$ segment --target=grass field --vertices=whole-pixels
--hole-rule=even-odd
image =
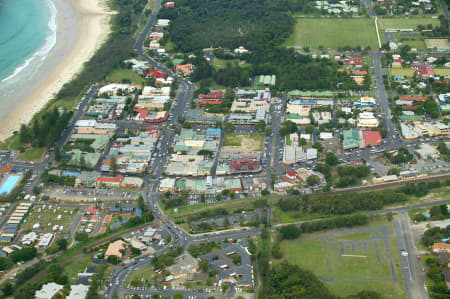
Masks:
[[[224,60],[226,59],[214,59],[213,61],[212,59],[211,65],[217,70],[224,69],[228,63],[232,65],[233,66],[239,66],[243,67],[247,64],[244,61],[242,62],[238,59]]]
[[[247,134],[231,133],[227,133],[225,136],[224,144],[222,145],[226,146],[235,147],[240,147],[242,151],[258,151],[262,150],[263,140],[263,135],[261,134]]]
[[[45,152],[46,152],[46,148],[42,148],[30,147],[32,148],[28,148],[24,153],[20,154],[17,158],[17,160],[24,161],[33,161],[41,159]]]
[[[450,76],[450,69],[440,68],[435,68],[434,71],[435,74],[441,76]]]
[[[410,68],[402,68],[400,69],[391,69],[391,72],[392,76],[398,75],[400,76],[409,77],[413,77],[415,70],[414,70]]]
[[[347,230],[339,231],[338,235],[333,232],[326,234],[315,234],[311,236],[304,236],[294,241],[282,241],[281,246],[284,259],[312,271],[320,278],[324,280],[333,293],[344,297],[364,289],[380,291],[382,289],[384,298],[406,298],[399,261],[398,250],[391,225],[387,225],[385,230],[380,230],[381,226],[371,227],[356,233]],[[391,261],[397,280],[392,280]]]
[[[121,83],[124,79],[136,84],[143,85],[145,81],[145,79],[135,72],[129,69],[118,69],[116,70],[115,70],[109,75],[107,79],[115,83]]]
[[[32,226],[37,223],[40,223],[40,228],[33,231],[44,232],[51,232],[54,225],[64,226],[63,232],[68,232],[69,228],[76,213],[75,209],[69,208],[62,208],[59,210],[52,208],[50,211],[47,206],[46,209],[42,209],[41,212],[38,212],[38,208],[36,208],[26,217],[24,222],[21,227],[22,229],[27,230],[32,230]],[[61,220],[57,220],[57,215],[61,215]],[[69,213],[72,211],[72,214]]]
[[[123,283],[123,287],[128,287],[129,284],[130,286],[133,279],[136,284],[139,280],[139,284],[134,286],[150,286],[151,278],[155,273],[152,265],[148,265],[138,270],[140,271],[134,271],[127,276]],[[147,281],[147,283],[142,282],[142,278],[143,279]]]
[[[373,19],[365,18],[342,19],[332,18],[297,18],[293,36],[288,39],[286,43],[287,46],[296,46],[317,48],[320,46],[327,48],[335,48],[348,46],[353,47],[359,46],[364,47],[369,46],[372,48],[378,48],[375,26]]]

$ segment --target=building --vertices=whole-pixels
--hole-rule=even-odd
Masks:
[[[436,243],[432,245],[432,251],[435,253],[439,253],[444,252],[449,253],[450,251],[450,244],[444,243]]]
[[[138,177],[124,177],[120,184],[120,187],[127,188],[141,188],[143,185],[143,179]]]
[[[123,258],[122,257],[122,253],[121,250],[127,249],[126,248],[126,244],[125,242],[121,240],[117,240],[117,241],[110,243],[105,253],[105,259],[106,259],[110,256],[115,256],[119,259]]]
[[[70,294],[65,298],[67,299],[82,299],[86,298],[87,293],[89,289],[89,286],[87,285],[80,284],[76,285],[71,285],[71,290]]]
[[[38,244],[38,247],[41,248],[48,248],[50,244],[53,239],[54,235],[51,233],[45,233],[41,238]]]
[[[79,176],[75,179],[75,187],[95,187],[97,183],[97,179],[99,175],[99,173],[95,171],[82,171]]]
[[[344,130],[343,133],[343,138],[344,136],[343,143],[343,149],[345,150],[359,148],[361,147],[360,142],[360,133],[358,130],[354,130],[350,129],[352,130]]]
[[[62,290],[64,286],[53,282],[51,282],[44,285],[43,285],[41,289],[35,292],[35,298],[38,299],[50,299],[55,295],[61,290]]]
[[[116,96],[130,93],[135,91],[136,89],[135,87],[129,84],[117,84],[113,83],[115,84],[109,84],[104,86],[99,89],[98,94],[99,95],[106,94],[110,96]]]
[[[119,187],[121,182],[124,176],[119,174],[114,177],[98,177],[97,180],[97,186],[118,187]]]
[[[430,66],[413,64],[411,67],[412,68],[416,70],[418,74],[421,78],[431,78],[434,76],[434,72],[432,67]]]
[[[364,141],[365,146],[376,146],[381,144],[382,143],[382,139],[381,135],[379,131],[363,131],[362,133]]]
[[[379,121],[378,123],[378,119],[374,116],[373,112],[363,112],[359,114],[358,119],[358,127],[378,127]]]
[[[233,172],[250,172],[254,171],[259,170],[260,166],[260,162],[259,161],[245,160],[235,160],[230,162],[230,170]]]

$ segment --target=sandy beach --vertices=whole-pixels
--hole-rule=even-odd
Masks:
[[[81,69],[84,63],[90,58],[106,39],[110,31],[109,20],[112,13],[114,12],[110,12],[102,0],[53,0],[58,11],[57,18],[57,34],[56,45],[51,51],[33,80],[36,84],[26,92],[27,94],[17,104],[9,115],[0,122],[0,139],[3,140],[12,135],[14,131],[19,129],[22,123],[28,123],[36,112],[38,112],[61,88],[64,84],[72,79]]]

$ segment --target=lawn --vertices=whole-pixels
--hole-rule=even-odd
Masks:
[[[391,72],[392,76],[398,75],[400,76],[409,77],[413,77],[415,70],[410,68],[403,68],[399,69],[391,69]]]
[[[17,160],[24,161],[33,161],[38,160],[42,158],[46,151],[46,148],[33,147],[29,147],[31,148],[26,149],[24,153],[20,154],[17,158]]]
[[[434,71],[435,74],[439,76],[450,76],[450,69],[440,68],[435,68]]]
[[[144,85],[145,81],[145,79],[135,72],[129,69],[116,69],[109,75],[107,79],[112,82],[119,83],[123,82],[123,80],[128,80],[132,83],[142,85]]]
[[[131,283],[134,279],[135,283],[139,281],[140,284],[135,286],[150,286],[151,280],[152,282],[151,278],[155,273],[153,267],[154,266],[148,265],[138,270],[140,271],[134,271],[127,276],[122,285],[125,287],[131,286]],[[142,279],[146,280],[147,284],[142,283]]]
[[[224,60],[226,59],[214,59],[213,61],[212,59],[211,65],[217,70],[223,69],[226,68],[227,64],[229,64],[232,66],[238,66],[238,65],[242,67],[247,63],[243,62],[242,62],[238,59]]]
[[[48,206],[44,209],[41,209],[41,212],[38,212],[39,208],[35,207],[28,215],[25,219],[23,224],[22,224],[21,228],[25,230],[32,230],[32,226],[37,223],[40,223],[40,228],[34,230],[34,231],[47,233],[52,231],[52,227],[55,225],[64,226],[63,232],[67,232],[69,229],[73,219],[76,214],[76,209],[70,208],[64,208],[58,209],[53,206],[49,211]],[[61,215],[61,219],[57,220],[57,215]],[[72,211],[72,214],[69,213]]]
[[[337,295],[344,297],[364,289],[382,291],[385,298],[406,298],[399,262],[398,250],[394,235],[388,233],[386,237],[390,248],[388,249],[383,239],[384,233],[375,229],[356,233],[347,230],[338,231],[344,235],[333,235],[317,234],[305,236],[293,241],[282,241],[281,246],[284,259],[298,265],[315,273],[319,278],[324,279],[331,291]],[[388,281],[392,278],[391,265],[391,260],[393,265],[395,274],[398,280]],[[391,231],[392,225],[388,225],[388,232]]]
[[[241,147],[243,152],[244,151],[260,151],[262,150],[263,140],[263,135],[261,134],[249,134],[231,133],[227,133],[225,136],[224,144],[222,145],[226,146],[237,147]]]
[[[367,18],[337,19],[339,18],[297,18],[294,33],[286,42],[287,46],[296,46],[318,48],[322,46],[326,48],[335,48],[348,46],[353,47],[359,46],[364,47],[378,48],[375,26],[373,19]]]

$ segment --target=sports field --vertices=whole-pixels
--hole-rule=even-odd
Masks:
[[[434,19],[430,17],[411,17],[409,18],[378,18],[378,27],[380,35],[383,43],[384,41],[384,35],[385,29],[389,28],[404,29],[411,29],[415,30],[418,25],[422,25],[427,26],[425,25],[431,24],[434,26],[439,25],[439,19]]]
[[[366,227],[326,233],[303,237],[293,241],[282,241],[281,246],[284,259],[314,272],[320,279],[326,283],[334,294],[344,297],[364,289],[378,291],[383,290],[383,298],[406,298],[399,259],[399,252],[397,247],[394,233],[391,225],[382,226]]]
[[[288,39],[287,46],[311,47],[316,49],[320,46],[334,49],[347,46],[354,47],[358,46],[365,47],[378,48],[376,32],[373,19],[367,18],[338,19],[336,18],[297,18],[293,36]]]

